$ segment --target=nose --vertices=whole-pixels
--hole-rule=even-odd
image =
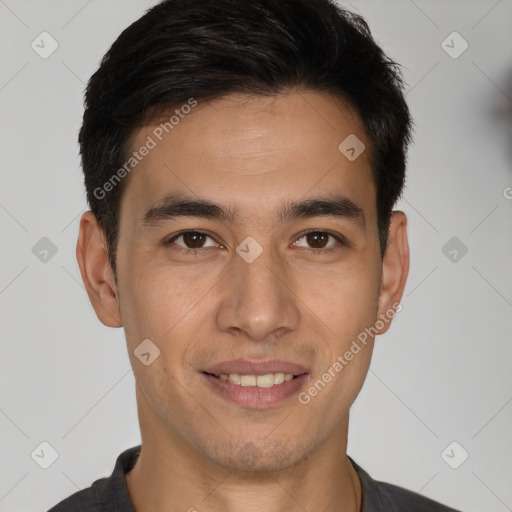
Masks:
[[[223,296],[219,304],[216,318],[218,326],[221,331],[244,337],[255,342],[272,341],[278,336],[288,331],[297,329],[300,319],[299,299],[294,293],[294,285],[291,273],[285,262],[280,260],[280,256],[266,246],[259,256],[252,262],[248,262],[238,255],[234,256],[233,267],[223,287]]]

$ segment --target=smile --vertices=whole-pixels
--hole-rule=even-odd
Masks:
[[[202,372],[202,376],[206,379],[209,389],[216,395],[245,408],[256,409],[262,409],[274,406],[300,392],[309,380],[310,374],[304,373],[297,375],[280,372],[274,373],[267,373],[262,375],[230,373],[215,374],[208,372]]]

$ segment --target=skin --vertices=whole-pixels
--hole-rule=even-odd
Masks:
[[[360,510],[361,501],[360,481],[346,456],[349,410],[364,382],[371,360],[374,338],[305,406],[294,395],[268,409],[247,409],[211,391],[200,371],[209,365],[234,358],[281,359],[306,365],[311,371],[305,390],[348,350],[356,336],[400,302],[410,266],[405,213],[393,212],[387,250],[381,261],[377,227],[376,192],[369,161],[371,147],[355,111],[330,94],[310,91],[291,90],[273,98],[232,95],[199,105],[134,168],[121,201],[116,283],[108,261],[104,236],[91,211],[81,217],[77,256],[84,284],[99,320],[109,327],[124,327],[134,376],[143,449],[134,469],[126,475],[129,492],[136,511],[247,511]],[[240,217],[236,223],[192,217],[178,218],[149,227],[142,227],[138,219],[165,194],[179,191],[239,209]],[[283,202],[316,196],[336,190],[363,208],[366,220],[364,229],[347,219],[316,217],[277,222],[276,213]],[[207,230],[201,254],[184,256],[171,248],[187,248],[184,238],[175,240],[174,245],[163,245],[172,235],[188,230]],[[354,134],[366,144],[366,150],[352,163],[337,148],[349,134]],[[162,351],[150,366],[143,365],[132,352],[147,337]],[[249,235],[264,249],[257,259],[248,265],[234,250]],[[343,235],[350,245],[344,246],[331,237],[316,246],[301,233],[310,229]],[[154,125],[140,128],[132,136],[132,148],[140,148],[154,129]],[[325,251],[332,246],[335,250],[316,256],[306,250]],[[387,321],[378,334],[385,333],[391,324]]]

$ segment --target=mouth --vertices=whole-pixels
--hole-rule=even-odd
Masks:
[[[284,361],[276,360],[260,361],[234,360],[217,364],[200,372],[206,383],[206,389],[222,399],[227,399],[229,403],[251,409],[262,409],[274,406],[299,393],[301,389],[307,385],[311,374],[308,369],[301,365]]]

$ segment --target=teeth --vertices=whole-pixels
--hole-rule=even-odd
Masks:
[[[274,384],[274,375],[272,374],[268,374],[266,375],[262,375],[257,377],[256,381],[256,385],[259,387],[272,387]]]
[[[285,378],[285,374],[283,373],[276,373],[272,376],[274,376],[273,382],[275,383],[273,384],[280,384],[284,382]]]
[[[274,373],[263,375],[242,375],[235,373],[229,374],[220,374],[219,378],[224,381],[228,381],[234,384],[243,386],[244,387],[248,387],[255,386],[265,388],[284,383],[282,382],[293,380],[294,374]]]
[[[229,374],[228,376],[228,380],[232,383],[234,384],[241,385],[241,379],[239,374]]]
[[[257,377],[252,375],[241,375],[240,378],[240,385],[245,387],[252,386],[256,386],[257,382]]]

